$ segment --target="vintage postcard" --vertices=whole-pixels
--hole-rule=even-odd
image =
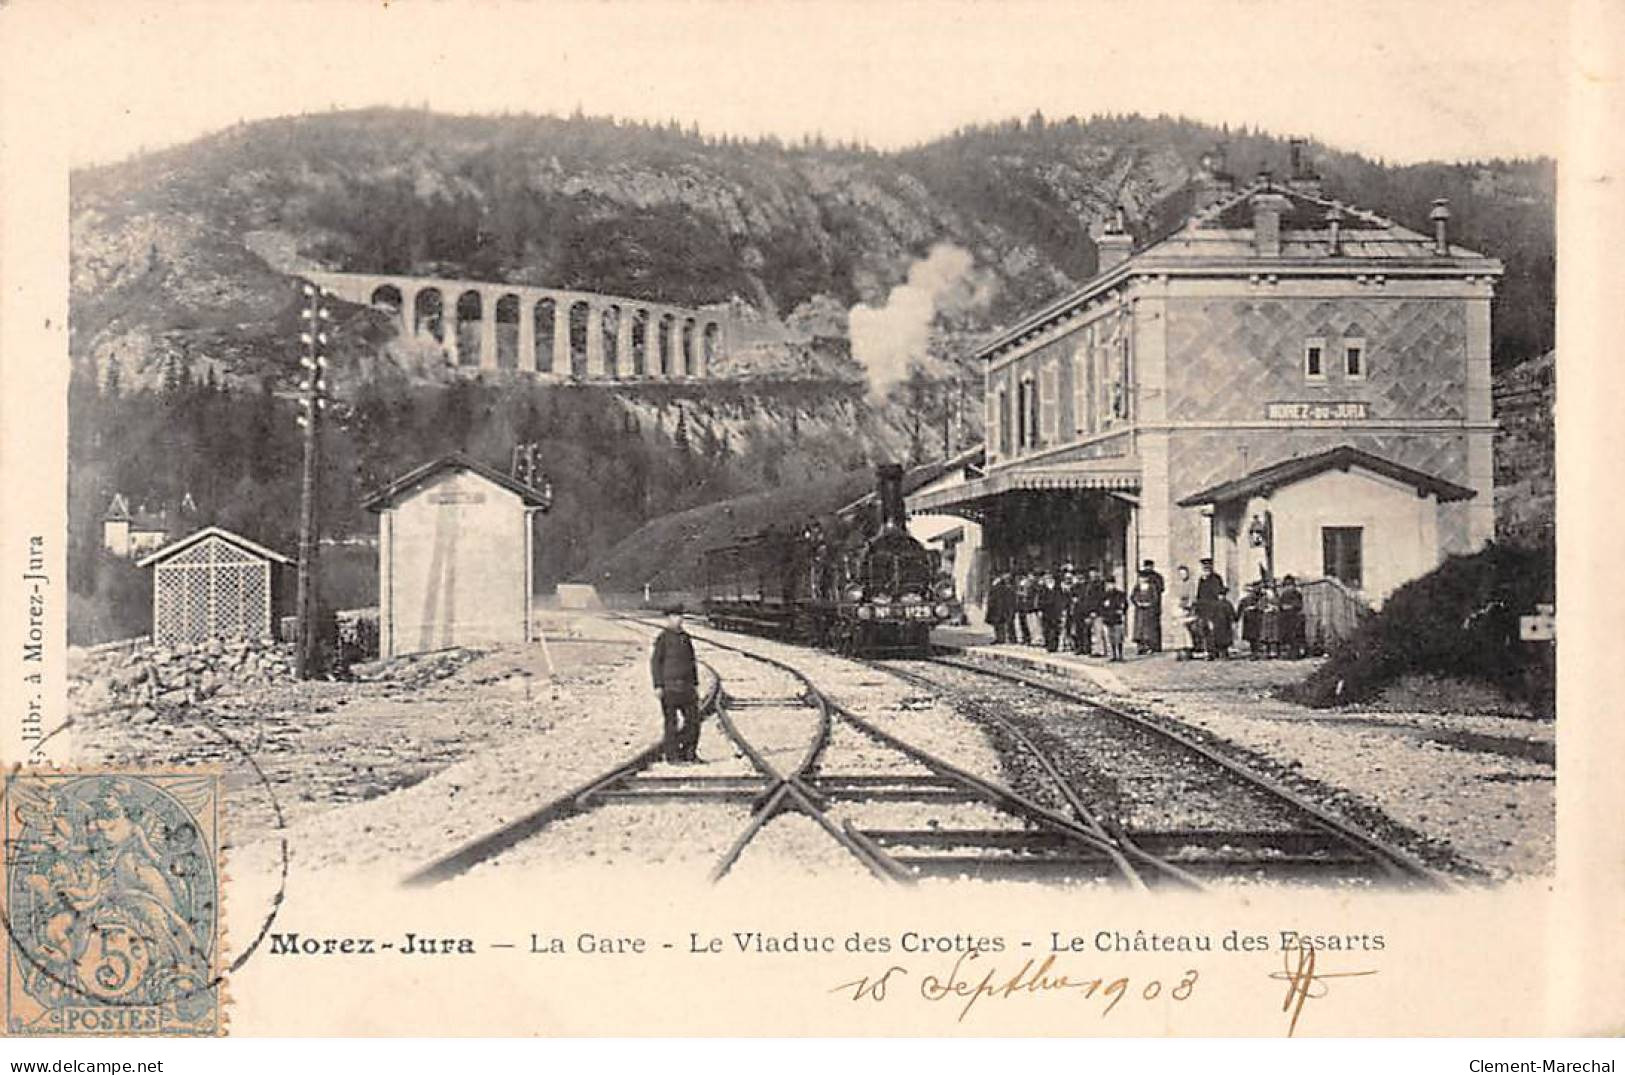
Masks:
[[[2,281],[5,1033],[21,1036],[1075,1035],[1308,1037],[1613,1035],[1624,1029],[1617,718],[1607,704],[1608,610],[1620,580],[1593,544],[1613,506],[1604,316],[1619,279],[1602,237],[1615,225],[1618,53],[1605,4],[1159,3],[18,5],[4,9]]]

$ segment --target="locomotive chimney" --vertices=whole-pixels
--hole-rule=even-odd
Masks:
[[[880,505],[880,516],[881,530],[906,531],[906,517],[902,489],[903,467],[898,463],[881,464],[877,469],[878,486],[877,493]]]

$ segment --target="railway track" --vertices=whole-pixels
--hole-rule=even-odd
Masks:
[[[1057,789],[1055,804],[1089,816],[1129,856],[1208,881],[1342,883],[1448,888],[1452,882],[1411,854],[1340,819],[1294,791],[1232,759],[1188,733],[1102,701],[1046,677],[940,655],[930,660],[881,662],[876,666],[924,690],[937,691],[1010,743],[1011,752],[1023,757],[1037,787]]]
[[[882,881],[905,884],[941,877],[1111,883],[1146,888],[1144,870],[1157,864],[1141,851],[1128,853],[1093,819],[1057,810],[959,767],[886,731],[831,700],[804,672],[783,661],[710,637],[695,637],[712,685],[704,702],[699,766],[666,765],[655,743],[571,792],[414,873],[407,885],[443,882],[601,813],[618,812],[605,831],[646,832],[653,816],[691,840],[700,830],[733,834],[708,871],[713,882],[748,869],[779,868],[792,861],[822,869],[857,868]],[[1195,885],[1190,876],[1159,869],[1158,874]],[[629,620],[640,631],[649,625]]]

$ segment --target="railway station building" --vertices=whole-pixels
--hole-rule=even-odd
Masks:
[[[1194,184],[1193,210],[1173,231],[1137,250],[1120,219],[1100,236],[1098,274],[1078,290],[1023,317],[979,349],[985,375],[986,463],[977,479],[924,489],[908,499],[911,513],[953,513],[979,524],[989,569],[1098,565],[1132,585],[1133,566],[1149,558],[1172,584],[1175,568],[1211,557],[1233,591],[1263,573],[1334,579],[1373,607],[1399,585],[1433,568],[1448,554],[1475,551],[1494,535],[1489,303],[1500,262],[1450,243],[1448,205],[1434,202],[1429,235],[1331,198],[1299,167],[1285,181],[1263,174],[1240,186],[1209,157]],[[1163,609],[1171,629],[1173,601]]]

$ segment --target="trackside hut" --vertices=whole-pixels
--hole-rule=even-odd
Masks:
[[[199,530],[137,561],[137,567],[154,569],[152,637],[155,643],[165,646],[189,646],[216,639],[269,639],[272,635],[273,609],[278,597],[278,569],[290,566],[292,561],[284,555],[224,528],[210,526]]]
[[[1319,179],[1301,170],[1282,183],[1265,174],[1240,190],[1210,156],[1195,183],[1195,210],[1176,231],[1136,252],[1120,221],[1099,238],[1100,272],[1080,290],[1024,318],[983,347],[988,465],[982,479],[911,497],[912,512],[954,512],[980,522],[993,569],[1074,561],[1129,573],[1139,560],[1153,559],[1164,576],[1211,554],[1232,588],[1256,577],[1260,560],[1272,555],[1277,573],[1336,577],[1373,603],[1449,554],[1475,551],[1494,534],[1489,303],[1501,263],[1448,242],[1448,206],[1435,202],[1432,237],[1322,195]]]
[[[457,646],[479,647],[531,641],[534,514],[549,509],[550,495],[468,457],[454,453],[435,460],[404,475],[366,500],[363,507],[379,515],[379,624],[381,656],[390,657]]]

